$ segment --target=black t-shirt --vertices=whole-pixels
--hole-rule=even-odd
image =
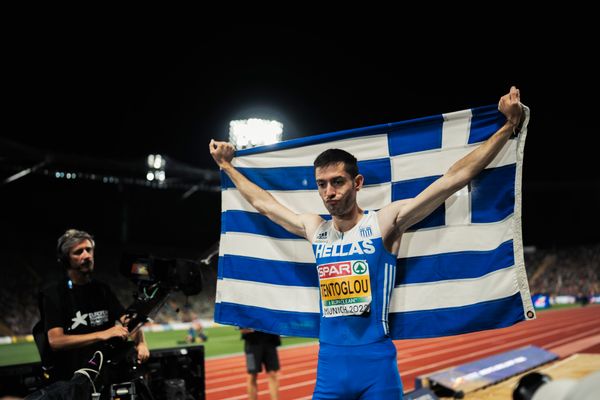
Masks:
[[[115,321],[124,314],[125,310],[107,284],[93,280],[89,283],[84,285],[70,284],[66,281],[59,282],[42,289],[42,300],[44,327],[46,332],[52,328],[61,327],[67,335],[85,334],[105,330],[115,325]],[[74,371],[85,366],[86,362],[90,359],[96,350],[101,349],[102,345],[98,343],[75,349],[56,351],[55,356],[56,368],[59,379],[70,379]]]
[[[256,331],[249,333],[243,333],[242,338],[249,344],[255,345],[262,344],[267,344],[275,346],[279,346],[281,343],[280,337],[279,335],[262,332],[258,331]]]

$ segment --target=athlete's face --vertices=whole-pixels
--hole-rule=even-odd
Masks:
[[[75,269],[82,273],[87,274],[91,273],[94,269],[94,249],[92,243],[87,239],[74,246],[69,250],[69,264],[71,269]]]
[[[356,204],[356,192],[362,187],[363,181],[363,177],[359,174],[353,179],[344,169],[344,163],[338,163],[316,168],[315,173],[318,190],[326,208],[332,216],[341,216],[350,212]]]

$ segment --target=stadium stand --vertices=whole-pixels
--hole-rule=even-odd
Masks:
[[[531,293],[545,293],[551,296],[569,296],[580,297],[585,295],[589,297],[600,293],[600,244],[592,246],[582,246],[563,248],[555,250],[543,250],[539,249],[532,253],[528,252],[525,257]]]
[[[593,245],[568,247],[557,249],[532,249],[524,254],[529,280],[531,293],[546,293],[552,296],[567,296],[591,298],[600,294],[600,244]],[[0,306],[3,311],[0,315],[0,336],[27,335],[39,317],[36,294],[42,282],[57,276],[61,273],[57,266],[49,267],[47,258],[16,251],[6,258],[0,268],[2,279],[0,294]],[[180,293],[174,293],[168,302],[155,317],[154,322],[163,323],[182,322],[183,318],[181,311],[184,307],[202,319],[211,319],[213,314],[216,288],[217,266],[215,257],[203,270],[203,291],[199,295],[186,297]],[[97,256],[97,277],[111,285],[118,297],[124,305],[130,305],[136,286],[118,272],[121,249],[115,247],[102,247]],[[173,257],[174,249],[154,249],[154,253]],[[199,255],[189,250],[180,258],[198,259]],[[142,248],[135,250],[139,253],[151,253]]]

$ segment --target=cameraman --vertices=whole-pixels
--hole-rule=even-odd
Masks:
[[[105,345],[110,338],[123,344],[130,335],[135,343],[138,362],[146,361],[150,354],[141,329],[131,334],[126,326],[125,311],[108,285],[91,278],[94,268],[94,251],[95,243],[92,236],[86,232],[69,228],[58,240],[57,249],[58,260],[66,267],[67,279],[50,284],[43,289],[41,295],[42,316],[50,347],[53,353],[54,367],[53,380],[69,380],[75,371],[87,364],[96,350],[102,351],[106,349]]]

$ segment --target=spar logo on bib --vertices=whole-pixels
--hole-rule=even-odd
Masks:
[[[353,261],[352,268],[353,272],[358,275],[362,275],[366,273],[368,269],[366,262],[362,261],[355,261],[354,263]]]
[[[352,269],[351,262],[343,261],[345,262],[340,262],[328,264],[318,265],[319,279],[324,279],[343,276],[352,275]]]
[[[372,297],[370,284],[369,267],[366,260],[349,260],[345,261],[318,265],[318,270],[320,282],[320,290],[323,312],[323,317],[334,317],[343,316],[360,315],[369,310]]]

